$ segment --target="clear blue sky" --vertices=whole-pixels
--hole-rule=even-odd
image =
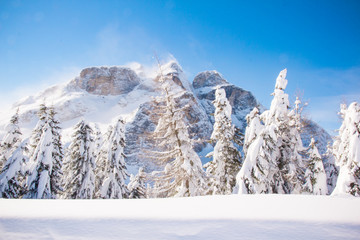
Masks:
[[[264,106],[269,106],[277,74],[284,68],[288,68],[288,93],[292,99],[296,92],[301,92],[304,100],[309,101],[308,114],[316,121],[329,130],[337,128],[339,124],[336,113],[341,101],[360,100],[360,1],[222,1],[97,1],[93,0],[81,1],[38,1],[0,0],[0,98],[10,102],[16,98],[60,81],[70,80],[81,68],[97,65],[121,65],[134,61],[146,64],[152,64],[154,51],[164,58],[170,53],[177,59],[187,73],[190,81],[198,72],[215,69],[222,73],[228,81],[252,92]]]

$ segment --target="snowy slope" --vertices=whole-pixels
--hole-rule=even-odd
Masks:
[[[45,103],[45,104],[54,106],[58,113],[58,117],[62,124],[62,127],[65,131],[63,142],[69,141],[70,134],[67,134],[78,121],[83,118],[90,122],[99,123],[102,130],[106,131],[107,125],[120,116],[130,121],[139,106],[148,101],[155,95],[152,85],[152,81],[146,78],[141,79],[140,83],[129,90],[124,92],[119,91],[115,94],[102,95],[93,93],[81,88],[84,83],[78,77],[68,83],[51,87],[40,93],[34,96],[27,97],[15,103],[13,107],[14,111],[19,108],[20,116],[20,125],[25,137],[30,134],[38,119],[36,114],[39,108],[40,104]],[[113,86],[102,85],[99,83],[98,89],[105,89],[101,91],[105,91],[108,87],[113,89]],[[0,119],[0,126],[7,124],[7,118]],[[120,86],[124,89],[123,84],[129,83],[126,81]],[[121,70],[126,67],[116,67]],[[85,71],[89,71],[85,68],[80,75]],[[120,76],[118,80],[123,80]],[[88,84],[94,84],[93,81]]]
[[[136,239],[328,239],[359,239],[360,233],[360,199],[351,197],[347,198],[343,197],[288,195],[232,195],[230,196],[213,196],[189,198],[152,199],[130,200],[38,200],[0,200],[0,239]]]

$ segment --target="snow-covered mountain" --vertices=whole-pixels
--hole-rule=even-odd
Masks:
[[[162,94],[158,80],[159,76],[158,71],[152,71],[139,64],[132,64],[128,66],[100,67],[94,67],[83,69],[80,74],[68,83],[54,86],[34,96],[26,97],[13,105],[13,113],[19,108],[20,116],[20,125],[25,137],[29,136],[38,119],[36,114],[41,104],[53,105],[58,113],[58,117],[62,125],[63,131],[63,140],[65,144],[70,141],[73,127],[81,118],[98,125],[104,134],[109,124],[121,117],[126,121],[126,153],[130,172],[136,172],[139,165],[150,169],[155,167],[151,160],[147,158],[146,149],[152,149],[156,147],[151,135],[157,125],[159,104],[154,100]],[[234,124],[244,132],[246,125],[245,116],[256,106],[263,108],[253,95],[249,92],[229,83],[221,74],[215,71],[207,71],[199,73],[194,79],[192,85],[187,79],[180,65],[175,61],[171,61],[161,66],[163,74],[171,77],[177,87],[183,91],[175,97],[177,102],[180,106],[189,106],[188,110],[185,115],[189,128],[190,135],[196,142],[195,149],[201,157],[211,150],[211,146],[207,142],[211,135],[212,131],[214,107],[212,102],[215,98],[215,91],[217,86],[223,87],[232,107],[232,119]],[[309,138],[314,137],[321,145],[320,150],[323,154],[327,142],[332,140],[330,135],[314,122],[309,121],[302,136],[305,143],[310,142]],[[3,116],[0,120],[0,138],[4,133],[4,126],[9,122],[9,116]]]

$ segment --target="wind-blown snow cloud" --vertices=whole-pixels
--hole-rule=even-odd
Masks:
[[[166,52],[158,39],[152,36],[143,28],[138,26],[128,27],[120,27],[120,23],[114,23],[109,25],[99,31],[96,37],[96,44],[94,48],[89,51],[88,56],[95,62],[111,65],[117,65],[127,63],[125,62],[138,61],[144,63],[149,63],[153,60],[154,52],[161,53]]]
[[[56,69],[52,71],[49,75],[45,76],[37,81],[36,80],[37,84],[32,84],[23,85],[19,86],[14,89],[10,90],[6,89],[0,89],[0,101],[2,104],[0,110],[0,114],[5,115],[11,115],[14,113],[10,109],[15,102],[19,100],[28,96],[34,95],[40,92],[53,85],[55,85],[68,82],[78,75],[80,73],[81,69],[77,67],[64,67],[61,69]],[[29,80],[30,84],[31,83],[35,82]]]

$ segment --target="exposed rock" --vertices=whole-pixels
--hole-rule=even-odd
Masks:
[[[214,71],[205,71],[198,74],[196,76],[194,79],[193,84],[194,89],[196,89],[206,87],[213,87],[218,85],[227,84],[229,83],[221,76],[221,74],[216,71],[212,70]]]
[[[92,68],[87,68],[81,71],[80,76],[74,79],[70,84],[86,91],[89,93],[97,95],[117,95],[129,93],[131,91],[140,83],[140,79],[137,75],[132,69],[125,67],[90,67]]]
[[[147,170],[155,168],[152,159],[146,157],[150,154],[146,153],[154,146],[154,142],[151,138],[151,134],[156,128],[157,119],[154,119],[154,112],[155,106],[153,102],[148,102],[140,106],[133,120],[126,124],[126,145],[125,150],[126,160],[128,164],[139,166],[143,166]]]
[[[226,95],[232,107],[233,124],[238,127],[241,131],[245,131],[246,126],[246,122],[245,117],[254,107],[259,105],[252,93],[230,84],[216,71],[207,71],[198,74],[195,78],[193,84],[197,96],[205,110],[212,124],[214,123],[213,114],[215,110],[213,103],[215,96],[216,86],[221,85],[225,89]]]

